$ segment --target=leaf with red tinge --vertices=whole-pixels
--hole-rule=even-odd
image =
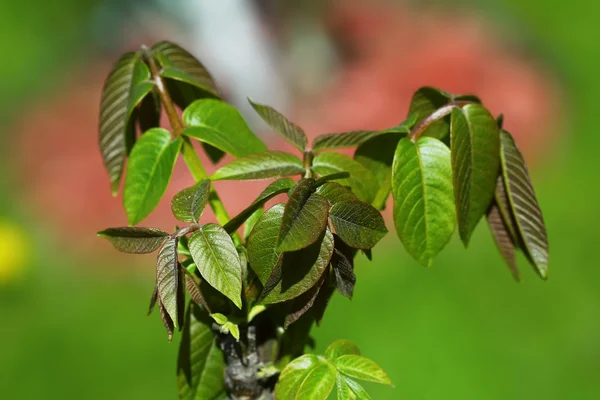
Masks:
[[[158,290],[158,296],[162,307],[177,328],[180,317],[179,313],[183,314],[183,310],[179,306],[178,295],[180,291],[180,278],[177,248],[177,238],[171,238],[164,243],[160,249],[157,257],[156,278],[156,283]]]
[[[336,235],[334,235],[334,250],[331,261],[331,265],[334,273],[336,287],[340,294],[349,298],[352,298],[356,277],[354,273],[354,251]]]
[[[182,190],[173,197],[171,204],[171,209],[174,216],[180,221],[192,223],[197,223],[208,201],[210,190],[210,180],[204,180],[191,187]]]
[[[141,254],[150,253],[158,249],[163,242],[170,236],[167,232],[154,228],[120,227],[118,228],[109,228],[97,233],[98,236],[108,239],[116,249],[122,252],[137,254]]]
[[[329,214],[333,225],[339,237],[351,247],[359,249],[369,249],[375,246],[383,237],[388,232],[383,219],[379,211],[367,203],[359,201],[346,201],[334,204],[331,208]]]

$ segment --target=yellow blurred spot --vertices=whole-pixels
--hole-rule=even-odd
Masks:
[[[17,279],[23,275],[26,265],[27,254],[26,253],[26,235],[23,229],[15,224],[5,221],[0,221],[0,286],[8,283]]]

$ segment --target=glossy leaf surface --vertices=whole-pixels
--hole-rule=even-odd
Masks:
[[[247,241],[248,259],[251,267],[263,285],[267,283],[270,275],[280,260],[281,253],[276,250],[277,243],[285,206],[284,204],[277,204],[264,212],[255,225]]]
[[[384,384],[391,385],[391,381],[387,375],[378,364],[360,355],[349,354],[347,355],[342,355],[336,358],[333,362],[338,371],[347,376],[356,379]]]
[[[324,359],[315,355],[309,354],[297,358],[288,364],[281,373],[278,383],[275,389],[275,398],[279,400],[296,399],[306,399],[323,400],[327,399],[334,387],[337,373],[334,367]]]
[[[169,237],[168,233],[156,228],[143,228],[121,227],[119,228],[109,228],[98,233],[98,236],[108,239],[117,250],[128,253],[141,254],[150,253],[158,249],[163,242]]]
[[[266,105],[262,105],[254,102],[248,98],[250,104],[261,118],[277,133],[302,152],[305,150],[307,143],[307,136],[301,128],[290,121],[280,113],[271,107]]]
[[[334,204],[331,208],[329,214],[333,225],[337,234],[345,243],[354,248],[363,249],[368,249],[374,247],[383,237],[387,232],[383,218],[379,212],[369,204],[359,201],[347,201]]]
[[[338,373],[336,383],[337,391],[337,395],[339,400],[370,400],[371,398],[363,387],[355,381],[341,374]]]
[[[333,361],[339,357],[345,355],[361,355],[360,351],[357,345],[349,340],[339,339],[330,344],[327,348],[324,355],[328,360]]]
[[[211,180],[251,180],[296,175],[305,173],[301,160],[295,156],[289,153],[274,151],[269,151],[239,158],[222,167],[212,175]]]
[[[198,221],[208,201],[210,190],[210,180],[204,180],[199,182],[195,185],[189,188],[184,189],[176,194],[173,198],[171,204],[172,213],[180,221],[193,223]]]

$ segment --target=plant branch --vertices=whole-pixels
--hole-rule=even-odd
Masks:
[[[453,101],[439,108],[432,113],[417,125],[411,132],[409,136],[412,141],[416,142],[431,125],[436,122],[440,120],[450,114],[454,108],[459,108],[472,103],[468,101]]]
[[[308,149],[304,151],[303,158],[303,166],[305,169],[305,173],[304,178],[311,178],[313,177],[312,164],[314,158],[314,154],[312,150]]]
[[[181,135],[184,127],[170,95],[160,74],[160,70],[154,58],[149,52],[147,46],[142,46],[142,53],[150,69],[152,78],[155,84],[164,110],[167,116],[175,137],[183,139],[183,143],[181,151],[185,162],[193,177],[197,182],[208,179],[208,175],[191,142],[187,136]],[[229,215],[213,186],[211,184],[208,202],[218,221],[221,225],[225,225],[230,219]],[[236,245],[240,245],[242,242],[240,237],[236,232],[232,236]]]

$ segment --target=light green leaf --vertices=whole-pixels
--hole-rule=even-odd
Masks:
[[[166,241],[162,246],[159,251],[157,259],[156,276],[156,284],[158,291],[158,295],[161,304],[173,322],[175,327],[179,327],[179,322],[183,313],[181,301],[182,287],[180,282],[181,278],[178,262],[177,247],[177,239],[173,238]]]
[[[189,305],[180,345],[177,366],[177,383],[180,400],[194,400],[217,399],[225,392],[224,374],[225,364],[223,355],[217,344],[211,328],[211,321],[206,312],[194,304]]]
[[[295,251],[306,247],[318,240],[325,228],[328,214],[329,204],[325,198],[313,192],[314,179],[307,179],[300,182],[291,194],[285,207],[277,244],[277,251],[282,252]]]
[[[441,142],[436,139],[422,136],[415,144],[407,138],[401,140],[398,145],[394,160],[392,175],[392,192],[394,200],[394,222],[398,236],[411,256],[425,266],[430,266],[435,256],[440,252],[450,239],[454,230],[456,222],[453,195],[451,162],[450,150]]]
[[[338,183],[332,182],[327,182],[316,189],[316,193],[324,197],[328,200],[331,205],[341,202],[350,201],[359,201],[355,194],[353,193],[347,188],[343,186]]]
[[[131,153],[127,168],[123,201],[130,225],[136,225],[151,213],[158,204],[166,190],[182,143],[181,139],[171,141],[171,134],[164,129],[155,128],[146,132],[135,145]]]
[[[323,358],[313,355],[304,355],[294,360],[287,365],[282,372],[275,390],[275,398],[279,400],[297,399],[326,400],[333,389],[336,379],[337,372],[333,366]]]
[[[233,301],[236,306],[241,309],[242,304],[241,300],[242,280],[242,266],[235,246],[231,238],[223,228],[215,224],[206,224],[192,235],[189,240],[189,248],[194,262],[197,266],[202,277],[213,287]]]
[[[224,325],[227,321],[228,323],[228,318],[224,315],[220,313],[213,313],[209,315],[217,324],[222,325]]]
[[[235,157],[240,157],[256,153],[264,152],[268,149],[264,144],[249,128],[239,111],[231,105],[223,101],[214,99],[200,99],[189,105],[183,113],[183,121],[188,127],[181,133],[209,144]]]
[[[171,205],[172,212],[177,219],[184,222],[197,223],[208,201],[210,190],[210,180],[204,180],[199,182],[195,185],[189,188],[184,189],[176,194],[172,200]]]
[[[346,201],[334,204],[329,213],[331,220],[337,234],[345,243],[354,248],[363,249],[369,249],[375,246],[383,237],[387,232],[383,218],[377,210],[367,203],[359,201]]]
[[[505,131],[501,131],[501,155],[502,171],[506,189],[506,193],[510,204],[510,210],[515,220],[518,233],[523,243],[523,249],[537,272],[543,279],[547,279],[548,263],[548,242],[546,229],[540,208],[538,204],[525,162],[511,135]]]
[[[335,341],[329,345],[325,352],[324,356],[329,360],[332,361],[343,355],[361,355],[360,350],[356,344],[348,340],[341,339]]]
[[[263,215],[264,211],[263,207],[261,205],[261,207],[255,210],[246,220],[244,224],[243,235],[244,240],[248,239],[256,223],[261,217]]]
[[[222,327],[223,332],[225,333],[229,333],[237,340],[235,341],[239,341],[240,337],[240,334],[239,327],[235,324],[229,321],[227,321]]]
[[[456,108],[452,111],[451,128],[451,140],[453,179],[457,217],[460,236],[466,247],[474,229],[491,204],[496,186],[496,180],[500,164],[500,143],[498,127],[494,118],[485,108],[477,104],[471,104],[462,108]]]
[[[342,172],[348,172],[351,177],[338,181],[339,184],[350,187],[354,193],[359,199],[368,203],[372,202],[379,189],[376,178],[370,171],[353,159],[343,154],[331,152],[329,153],[321,153],[316,155],[313,161],[313,170],[320,175],[325,175]]]
[[[301,160],[295,156],[289,153],[274,151],[269,151],[239,158],[222,167],[212,175],[211,180],[249,180],[262,179],[303,174],[305,171]]]
[[[250,99],[247,99],[257,113],[273,130],[301,151],[304,152],[307,144],[307,136],[301,128],[290,121],[284,116],[272,107],[266,105],[262,105],[254,102]]]
[[[122,252],[140,254],[150,253],[158,249],[163,242],[170,236],[168,233],[156,228],[143,228],[122,227],[118,228],[109,228],[98,233],[98,236],[108,239],[113,244],[115,248]]]
[[[269,276],[279,261],[281,253],[276,251],[276,247],[285,206],[284,204],[277,204],[266,211],[257,222],[248,239],[247,244],[248,256],[249,264],[263,285],[267,282]]]
[[[245,209],[227,223],[223,228],[230,234],[234,232],[258,209],[264,206],[266,202],[277,195],[287,192],[290,188],[294,186],[294,181],[289,178],[281,178],[269,184],[253,202]]]
[[[337,388],[337,395],[338,400],[370,400],[371,398],[364,388],[360,384],[353,380],[338,373],[336,382]]]
[[[383,384],[391,385],[391,381],[387,375],[378,364],[360,355],[348,354],[346,355],[342,355],[333,360],[332,362],[339,372],[351,378]]]

